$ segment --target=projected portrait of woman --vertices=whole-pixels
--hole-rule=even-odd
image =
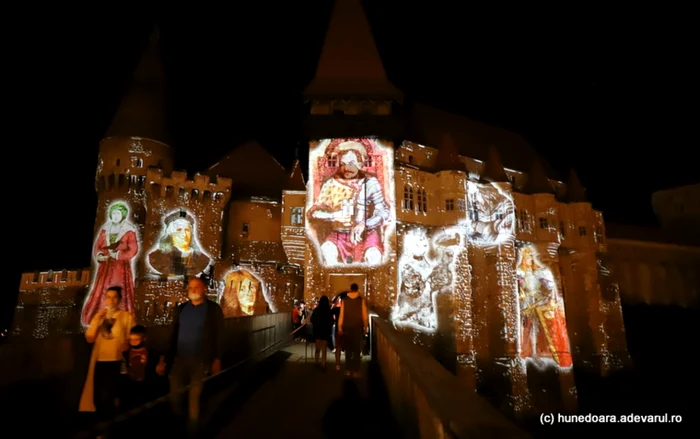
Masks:
[[[153,271],[163,276],[200,276],[212,262],[211,257],[199,247],[196,237],[196,221],[190,213],[184,210],[178,210],[164,217],[164,232],[159,241],[157,247],[148,254],[148,262]]]
[[[87,327],[95,313],[101,309],[105,293],[108,287],[119,285],[122,289],[122,299],[120,303],[121,309],[134,313],[134,270],[133,263],[139,251],[140,244],[135,226],[129,222],[129,208],[125,202],[119,201],[110,205],[107,210],[107,220],[98,232],[93,249],[93,256],[96,262],[97,268],[90,290],[85,300],[81,316],[81,323]]]
[[[520,259],[517,265],[517,276],[519,291],[521,323],[520,355],[522,359],[530,360],[536,365],[541,367],[546,365],[547,361],[552,361],[559,367],[566,368],[572,365],[565,315],[564,304],[551,270],[538,259],[536,251],[533,247],[527,246],[520,250]]]
[[[227,274],[224,279],[224,287],[220,297],[219,302],[225,317],[237,317],[264,314],[268,311],[269,307],[263,293],[263,283],[252,274],[246,270],[236,270]]]

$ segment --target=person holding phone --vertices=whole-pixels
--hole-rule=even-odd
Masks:
[[[87,377],[84,385],[79,407],[79,412],[94,412],[102,420],[110,419],[114,415],[117,403],[117,394],[121,368],[122,354],[128,347],[130,330],[136,325],[134,315],[119,308],[122,297],[122,288],[118,286],[111,286],[106,291],[103,302],[103,308],[94,315],[85,333],[86,340],[93,346]]]

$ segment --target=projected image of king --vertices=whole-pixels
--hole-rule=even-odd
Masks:
[[[390,163],[391,149],[379,146],[371,139],[346,140],[331,140],[314,163],[312,155],[311,177],[315,190],[307,213],[309,232],[318,245],[324,265],[331,266],[360,264],[370,266],[378,266],[384,262],[387,248],[387,228],[393,222],[392,213],[393,200],[389,194],[393,194],[389,187],[392,180],[387,167]]]

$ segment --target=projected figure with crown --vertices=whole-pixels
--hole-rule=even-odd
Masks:
[[[184,210],[178,210],[164,217],[164,232],[155,249],[148,254],[148,262],[153,271],[165,276],[199,276],[211,263],[211,257],[203,251],[197,243],[196,234],[196,221],[190,213]]]
[[[382,263],[385,255],[385,227],[391,222],[392,216],[386,194],[391,192],[384,186],[389,184],[386,168],[387,151],[381,151],[374,141],[369,139],[345,140],[331,140],[312,170],[312,178],[321,184],[320,190],[315,191],[311,206],[308,210],[309,227],[312,237],[319,245],[324,265],[363,264],[376,267]]]
[[[572,365],[563,301],[554,278],[550,269],[539,261],[535,248],[528,246],[520,250],[520,260],[517,266],[517,275],[519,291],[521,322],[520,354],[522,359],[530,359],[538,366],[544,366],[547,359],[554,361],[559,367],[566,368]]]
[[[108,219],[99,230],[93,249],[93,255],[97,264],[97,269],[91,289],[85,301],[81,316],[81,322],[84,326],[88,326],[94,315],[102,306],[102,302],[107,289],[111,286],[122,286],[121,308],[133,314],[134,308],[134,270],[132,265],[139,250],[139,243],[136,229],[129,219],[129,209],[125,202],[119,201],[110,205],[107,210]]]

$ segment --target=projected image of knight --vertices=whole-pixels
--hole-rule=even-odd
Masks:
[[[506,191],[502,190],[497,186],[489,184],[481,184],[469,181],[467,185],[468,197],[468,212],[467,231],[470,242],[477,245],[492,244],[498,244],[513,236],[514,230],[514,206],[512,196]]]
[[[156,273],[167,276],[198,276],[211,264],[211,258],[199,246],[196,239],[196,222],[193,216],[184,210],[179,210],[167,215],[164,219],[165,228],[156,248],[148,254],[148,263]]]
[[[308,226],[320,249],[322,259],[325,265],[362,264],[377,266],[383,262],[386,251],[385,239],[386,235],[385,228],[392,219],[390,202],[387,202],[387,191],[384,185],[389,177],[386,168],[386,162],[376,158],[385,158],[386,153],[376,155],[374,141],[368,139],[348,140],[343,139],[329,142],[315,168],[312,160],[311,178],[321,184],[319,190],[315,193],[307,214],[309,221]]]

